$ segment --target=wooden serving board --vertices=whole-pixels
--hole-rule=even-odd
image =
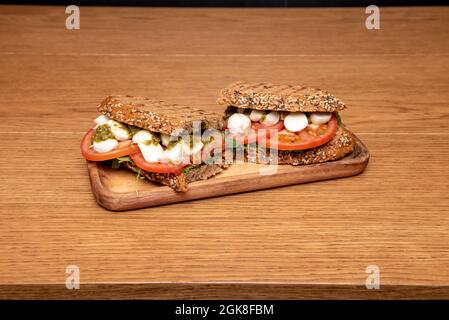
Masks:
[[[210,179],[191,183],[187,192],[176,192],[166,186],[159,185],[146,180],[138,180],[135,174],[125,168],[121,169],[113,169],[94,162],[88,162],[88,169],[93,192],[98,203],[107,209],[115,211],[119,211],[156,206],[166,204],[225,195],[303,183],[351,176],[361,173],[365,168],[369,160],[369,153],[365,145],[357,137],[354,151],[342,159],[325,163],[299,166],[284,165],[272,166],[256,164],[234,164],[219,174]]]

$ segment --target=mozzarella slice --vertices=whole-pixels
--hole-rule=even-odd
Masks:
[[[284,125],[287,130],[291,132],[298,132],[307,127],[308,123],[308,120],[305,114],[300,112],[296,112],[294,113],[290,113],[285,117],[284,121]]]
[[[246,115],[241,113],[235,113],[229,117],[228,122],[228,128],[231,133],[236,134],[245,134],[251,126],[251,122],[250,118]]]
[[[181,147],[184,154],[189,155],[190,155],[190,143],[185,136],[184,138],[179,141],[178,143]]]
[[[97,126],[105,124],[109,121],[110,121],[110,118],[102,114],[103,115],[101,115],[94,120],[94,121]]]
[[[124,141],[130,139],[131,137],[130,133],[127,127],[121,123],[118,122],[114,120],[110,120],[106,123],[110,126],[112,132],[116,139],[120,141]]]
[[[176,145],[169,149],[164,151],[163,160],[167,162],[173,162],[171,163],[177,164],[188,161],[189,157],[188,153],[186,152],[182,142],[180,142],[176,144]]]
[[[105,153],[110,151],[115,148],[118,144],[118,141],[114,139],[107,139],[107,140],[99,142],[93,142],[93,148],[96,152],[101,153]]]
[[[280,116],[279,112],[273,111],[269,113],[265,116],[265,118],[260,122],[266,126],[272,126],[278,123],[280,119]]]
[[[310,119],[313,124],[322,124],[326,123],[331,119],[332,115],[332,113],[323,113],[317,112],[319,113],[311,113],[310,115]]]
[[[146,161],[150,163],[160,162],[159,161],[163,154],[163,150],[161,145],[160,144],[156,144],[150,143],[152,144],[147,144],[140,142],[142,143],[138,143],[138,146],[145,160]]]
[[[252,122],[258,122],[264,118],[265,114],[265,112],[264,111],[256,110],[252,110],[249,116]]]
[[[201,150],[203,148],[204,144],[201,140],[202,139],[193,138],[193,142],[192,147],[189,140],[190,139],[184,139],[179,142],[182,146],[183,150],[186,154],[191,155],[195,154]]]
[[[161,142],[163,146],[168,146],[168,145],[172,140],[171,141],[171,136],[167,134],[161,133]]]
[[[151,141],[154,139],[154,135],[148,131],[146,130],[141,130],[134,134],[134,135],[132,139],[132,142],[138,144],[136,143],[141,143],[149,141]]]

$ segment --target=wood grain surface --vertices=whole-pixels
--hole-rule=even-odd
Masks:
[[[0,6],[0,87],[1,133],[4,148],[0,160],[0,298],[269,298],[449,298],[449,129],[449,8],[381,8],[381,30],[366,30],[364,8],[320,9],[218,9],[108,8],[81,7],[81,30],[66,30],[64,7]],[[296,83],[329,89],[349,105],[342,116],[349,129],[356,133],[371,151],[370,164],[361,176],[286,187],[118,213],[109,212],[97,205],[91,191],[85,161],[80,157],[79,140],[96,115],[95,107],[107,94],[127,94],[149,96],[221,111],[215,102],[219,89],[238,79],[279,83]],[[74,264],[80,268],[81,290],[66,290],[66,266]],[[377,265],[381,273],[381,290],[366,290],[366,266]]]

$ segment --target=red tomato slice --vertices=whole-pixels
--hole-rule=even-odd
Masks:
[[[99,153],[95,151],[92,147],[92,139],[95,133],[95,129],[90,129],[85,135],[82,140],[80,145],[81,149],[81,153],[86,160],[95,161],[103,161],[125,156],[132,154],[139,151],[137,144],[133,144],[131,140],[127,141],[119,142],[118,146],[112,150],[108,152],[104,153]]]
[[[265,126],[264,124],[257,122],[252,123],[251,127],[255,130],[265,129],[268,131],[271,129],[277,130],[279,131],[283,129],[284,127],[284,123],[283,121],[279,121],[277,124],[270,126]]]
[[[178,164],[166,163],[150,163],[145,160],[141,152],[138,152],[130,155],[131,159],[133,160],[137,167],[141,169],[149,172],[164,173],[170,173],[176,175],[180,175],[183,168],[188,164],[182,163]]]
[[[285,132],[287,133],[281,132],[275,137],[274,137],[266,142],[267,146],[265,147],[269,148],[271,143],[273,149],[276,143],[272,139],[277,139],[277,150],[301,150],[313,148],[324,144],[331,140],[335,135],[337,131],[338,127],[338,123],[335,114],[334,114],[327,124],[320,125],[316,128],[312,128],[309,126],[297,133]]]

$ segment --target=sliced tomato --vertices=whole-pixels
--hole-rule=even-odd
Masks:
[[[137,144],[133,144],[131,140],[120,142],[117,147],[110,151],[105,153],[99,153],[95,151],[92,147],[92,139],[95,133],[95,129],[90,129],[85,135],[82,140],[80,145],[82,154],[86,160],[95,161],[103,161],[125,156],[130,155],[139,151]]]
[[[257,131],[261,129],[266,129],[267,131],[272,130],[277,130],[279,131],[283,129],[284,127],[284,122],[282,121],[280,121],[276,124],[271,126],[267,126],[259,122],[256,122],[252,123],[251,127],[255,130]]]
[[[166,163],[150,163],[145,160],[141,152],[139,152],[129,155],[136,165],[138,167],[143,170],[150,172],[163,173],[170,173],[176,175],[180,175],[183,168],[188,164],[182,163],[178,164]]]
[[[324,144],[331,140],[336,134],[338,127],[338,123],[335,114],[334,114],[328,123],[317,126],[316,128],[309,126],[297,133],[289,132],[285,130],[280,132],[275,136],[266,141],[267,148],[275,148],[277,142],[277,150],[301,150],[313,148]],[[278,139],[275,141],[272,139]]]

